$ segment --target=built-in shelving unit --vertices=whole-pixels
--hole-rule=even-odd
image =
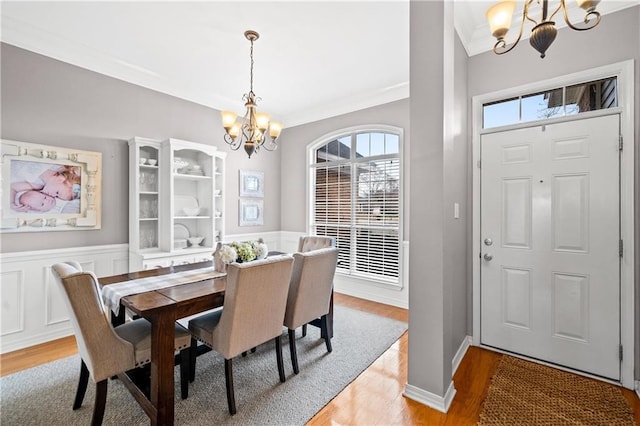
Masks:
[[[160,141],[137,137],[129,141],[130,153],[130,270],[136,270],[195,262],[210,259],[217,241],[223,239],[224,221],[224,167],[226,154],[218,152],[213,146],[175,139]]]

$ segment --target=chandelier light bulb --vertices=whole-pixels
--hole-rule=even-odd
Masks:
[[[274,140],[278,138],[281,132],[282,128],[282,123],[274,121],[270,123],[270,137]]]
[[[236,122],[237,114],[233,112],[227,111],[223,111],[221,112],[222,120],[222,124],[224,128],[228,131],[235,123]]]
[[[486,15],[489,22],[491,34],[497,38],[504,37],[510,28],[513,12],[515,8],[515,1],[504,1],[494,5],[487,10]]]

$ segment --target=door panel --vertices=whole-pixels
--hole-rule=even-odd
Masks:
[[[613,379],[619,380],[620,283],[618,250],[619,234],[619,154],[618,150],[619,116],[607,116],[483,135],[481,139],[481,224],[482,254],[487,256],[481,262],[481,343]]]

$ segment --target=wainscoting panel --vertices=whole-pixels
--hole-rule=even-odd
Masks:
[[[128,272],[128,244],[119,245],[97,246],[12,253],[4,253],[0,256],[2,275],[0,298],[2,324],[0,330],[0,353],[13,351],[69,335],[73,333],[63,296],[55,283],[51,269],[53,264],[70,260],[77,260],[85,270],[92,271],[98,276],[104,276]]]
[[[50,326],[69,321],[69,314],[65,303],[63,294],[56,284],[50,266],[42,266],[42,279],[45,284],[46,316],[45,326]],[[89,266],[82,265],[83,270],[91,271],[92,270]]]
[[[24,313],[23,309],[24,291],[24,283],[22,271],[18,270],[7,270],[3,265],[1,277],[1,291],[0,295],[1,319],[0,336],[3,336],[23,331],[24,327]]]
[[[55,284],[51,269],[53,264],[70,260],[78,261],[85,270],[92,271],[99,277],[129,272],[129,256],[127,243],[118,245],[96,246],[0,254],[1,277],[0,296],[1,317],[0,332],[0,353],[9,352],[70,335],[73,333],[63,296]],[[378,302],[408,308],[408,284],[407,280],[408,242],[403,242],[402,286],[392,286],[374,281],[359,279],[343,275],[337,275],[334,284],[337,292]],[[269,249],[291,253],[297,250],[299,238],[306,234],[302,232],[274,231],[270,232],[225,235],[225,242],[257,240],[262,237]]]

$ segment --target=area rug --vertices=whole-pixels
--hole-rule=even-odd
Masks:
[[[487,426],[518,425],[635,425],[633,414],[619,387],[513,357],[504,355],[493,378],[486,398],[481,409],[479,425]]]
[[[297,346],[300,372],[297,376],[292,372],[286,332],[282,339],[286,378],[286,383],[279,383],[275,352],[272,342],[258,347],[255,353],[234,359],[234,382],[236,394],[237,414],[230,417],[227,406],[224,375],[224,359],[213,351],[198,357],[195,383],[190,384],[188,400],[180,400],[178,367],[176,370],[176,400],[175,413],[177,425],[224,424],[261,425],[302,425],[351,382],[400,337],[408,327],[406,323],[336,305],[334,313],[334,325],[333,352],[328,354],[318,328],[309,326],[307,336],[302,338],[299,329],[297,333]],[[90,425],[95,389],[91,380],[82,408],[73,412],[71,408],[77,383],[80,361],[77,355],[7,376],[0,380],[0,425]],[[117,380],[109,380],[104,425],[148,425],[150,421],[125,387]]]

